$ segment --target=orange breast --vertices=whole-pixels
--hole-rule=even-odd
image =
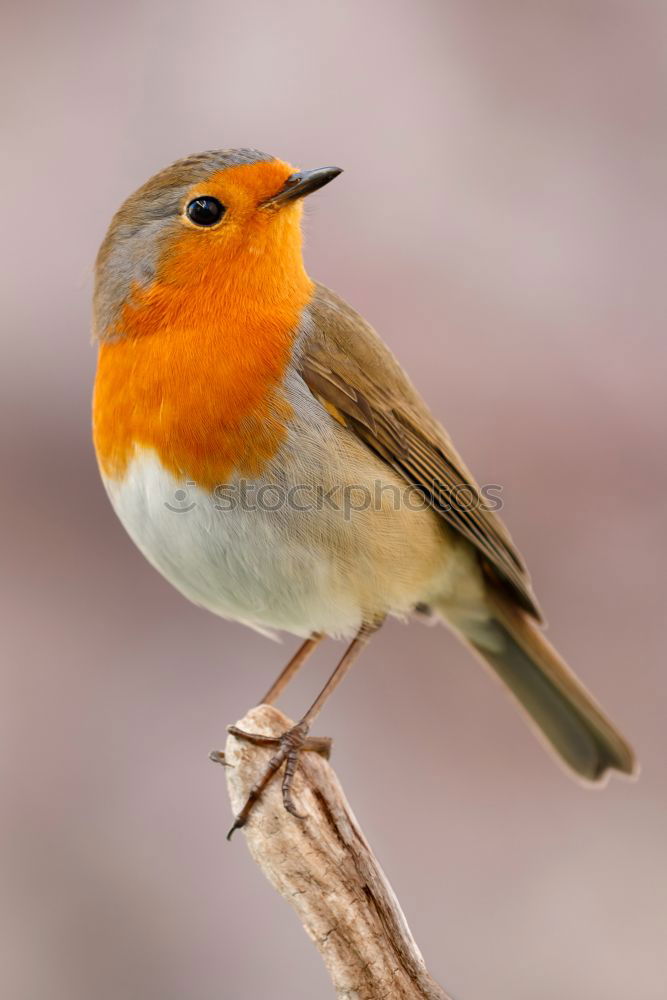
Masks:
[[[291,410],[282,388],[301,313],[314,289],[301,264],[300,235],[291,254],[287,232],[272,232],[271,242],[258,254],[256,245],[236,254],[232,265],[211,255],[196,259],[202,245],[198,233],[185,233],[170,253],[156,283],[146,290],[136,290],[123,312],[118,339],[101,344],[93,407],[94,441],[101,468],[109,478],[122,478],[137,447],[154,449],[164,466],[178,478],[190,479],[208,490],[227,482],[233,472],[249,477],[258,476],[283,443]],[[196,274],[196,283],[187,279]]]

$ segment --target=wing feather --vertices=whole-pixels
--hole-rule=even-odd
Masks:
[[[487,575],[503,585],[521,606],[540,621],[541,615],[522,560],[502,522],[486,503],[476,482],[461,460],[444,430],[431,415],[426,405],[389,350],[367,323],[333,292],[319,285],[308,310],[309,315],[300,349],[299,370],[310,390],[328,409],[332,406],[348,428],[410,483],[421,490],[432,507],[476,548]]]

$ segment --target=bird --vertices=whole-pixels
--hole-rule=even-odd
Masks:
[[[93,437],[101,477],[116,514],[146,559],[186,597],[214,613],[272,635],[287,631],[303,642],[261,702],[272,704],[323,638],[348,639],[349,645],[318,697],[292,729],[275,739],[230,728],[240,738],[275,746],[274,754],[229,833],[245,824],[268,782],[283,768],[283,799],[286,810],[299,817],[291,786],[302,752],[328,753],[328,741],[310,736],[311,726],[329,696],[387,617],[444,621],[503,683],[545,742],[573,774],[588,784],[601,783],[611,770],[630,776],[637,770],[633,750],[545,637],[542,617],[525,564],[504,525],[410,379],[372,326],[337,294],[309,277],[303,260],[302,217],[304,199],[340,175],[338,166],[299,170],[286,161],[254,149],[226,149],[191,155],[161,170],[126,200],[113,218],[96,259],[92,333],[99,346],[93,401]]]

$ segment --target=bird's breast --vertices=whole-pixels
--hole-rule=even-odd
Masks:
[[[122,479],[137,448],[155,451],[163,466],[177,479],[186,478],[209,490],[227,482],[233,472],[255,478],[281,447],[292,411],[282,387],[292,348],[292,331],[268,323],[243,330],[230,330],[219,320],[214,327],[177,326],[101,344],[93,405],[94,440],[100,466],[107,479]]]

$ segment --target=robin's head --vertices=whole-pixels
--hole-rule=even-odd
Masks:
[[[97,257],[94,309],[95,335],[103,341],[158,328],[178,314],[180,322],[201,311],[236,310],[239,304],[270,308],[285,296],[300,294],[306,279],[301,257],[301,199],[336,177],[341,171],[336,166],[303,171],[254,149],[206,152],[183,159],[161,171],[127,199],[114,218]]]

